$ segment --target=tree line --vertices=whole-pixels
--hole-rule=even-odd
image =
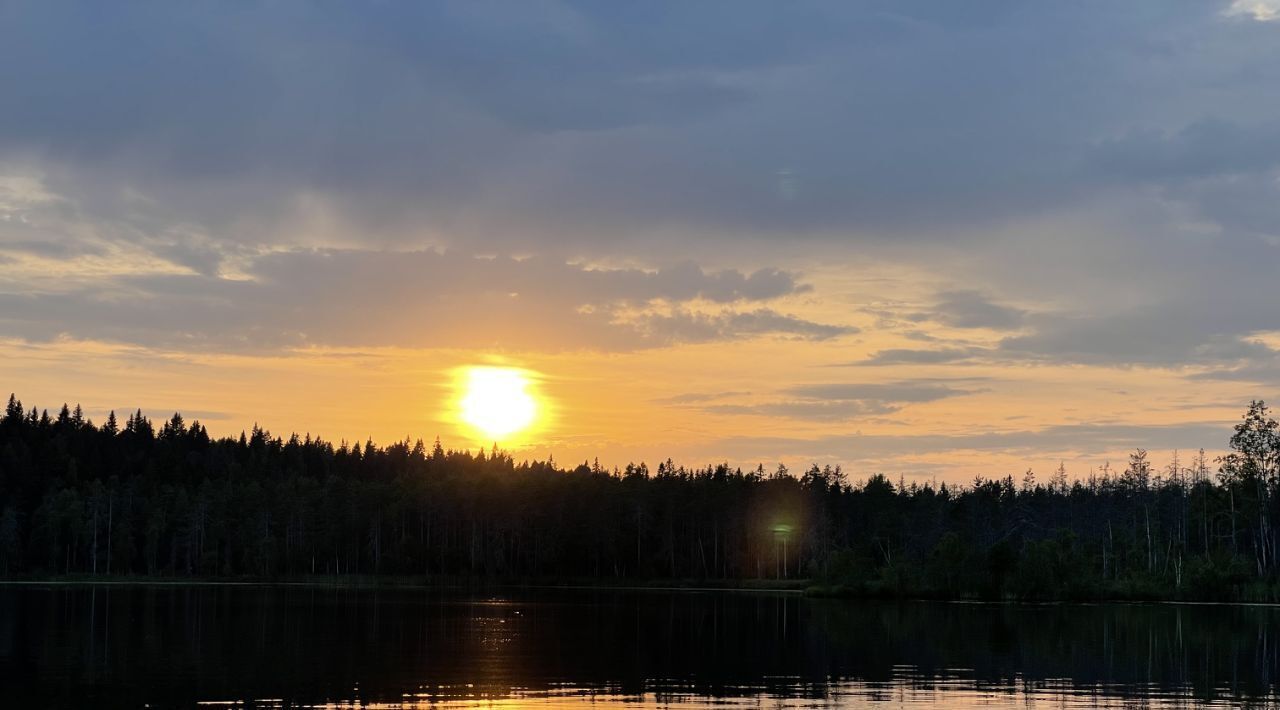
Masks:
[[[551,461],[516,461],[504,451],[455,451],[422,442],[335,444],[308,436],[275,437],[258,427],[237,437],[211,438],[204,426],[176,414],[158,427],[139,411],[120,423],[113,413],[99,426],[65,404],[55,417],[24,406],[12,395],[0,423],[0,574],[10,576],[141,576],[286,578],[389,575],[419,578],[613,582],[807,580],[814,591],[840,594],[958,598],[1164,598],[1273,601],[1280,599],[1276,533],[1280,479],[1280,428],[1263,401],[1252,402],[1229,440],[1230,453],[1211,462],[1204,452],[1157,470],[1145,450],[1135,450],[1123,470],[1104,469],[1071,481],[1062,465],[1048,479],[978,478],[968,485],[894,482],[881,474],[853,483],[838,466],[744,470],[723,464],[691,469],[666,460],[651,471],[644,462],[612,470],[591,462],[568,468]]]

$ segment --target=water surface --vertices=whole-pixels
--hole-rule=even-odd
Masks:
[[[1157,605],[993,605],[835,601],[776,594],[599,590],[449,590],[244,586],[66,586],[0,585],[0,683],[3,707],[282,707],[729,707],[1004,708],[1277,706],[1278,609],[1268,607]]]

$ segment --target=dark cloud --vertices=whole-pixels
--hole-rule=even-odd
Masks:
[[[913,381],[893,383],[837,383],[806,385],[791,388],[786,392],[802,398],[846,401],[855,400],[870,400],[899,403],[910,402],[926,402],[969,393],[945,385]]]
[[[854,326],[822,324],[765,308],[744,312],[723,311],[717,314],[707,314],[683,310],[668,314],[647,314],[632,321],[643,337],[652,342],[669,344],[689,342],[702,342],[765,334],[785,335],[805,340],[826,340],[839,336],[860,332]]]
[[[941,348],[932,350],[910,349],[890,349],[879,351],[865,360],[854,362],[847,364],[872,366],[887,365],[934,364],[954,363],[970,359],[983,353],[983,349],[975,348]]]
[[[64,259],[86,254],[102,253],[100,249],[88,244],[69,242],[32,240],[28,241],[18,240],[5,240],[0,242],[0,254],[6,253],[13,254],[26,254],[55,259]]]
[[[987,328],[1001,330],[1017,329],[1025,322],[1026,312],[1019,309],[994,303],[981,293],[974,291],[953,291],[939,294],[939,301],[930,311],[915,313],[910,316],[911,320],[931,320],[947,325],[962,328]]]
[[[1214,4],[1187,0],[1028,6],[999,0],[953,3],[847,2],[616,5],[546,1],[499,8],[461,2],[336,5],[284,2],[228,9],[213,5],[125,3],[106,13],[92,4],[6,3],[0,67],[8,67],[0,104],[0,156],[32,156],[99,184],[135,186],[182,215],[232,240],[264,238],[299,193],[315,193],[368,234],[442,232],[451,241],[512,247],[595,247],[661,232],[678,244],[686,232],[761,237],[808,234],[946,238],[951,229],[1062,206],[1122,180],[1197,168],[1221,154],[1230,165],[1262,164],[1275,147],[1258,84],[1274,78],[1275,44],[1244,22],[1224,21]],[[1207,104],[1235,113],[1215,122],[1204,115]]]
[[[1138,365],[1175,366],[1231,363],[1269,355],[1270,348],[1242,334],[1262,329],[1267,322],[1277,322],[1275,316],[1254,308],[1218,312],[1218,308],[1208,303],[1180,303],[1110,314],[1070,316],[1066,315],[1047,315],[1034,318],[1032,333],[1001,340],[997,353],[1005,357],[1028,357],[1053,361],[1111,365]]]
[[[674,404],[695,406],[703,411],[715,414],[740,415],[756,415],[815,421],[840,421],[891,414],[910,404],[927,402],[970,394],[975,390],[957,388],[927,381],[887,383],[833,383],[804,385],[784,389],[774,393],[775,399],[762,402],[739,402],[744,393],[726,393],[721,396],[708,396],[669,402]]]
[[[1170,133],[1149,128],[1137,128],[1121,136],[1100,140],[1091,159],[1104,171],[1123,179],[1149,181],[1161,184],[1171,181],[1205,178],[1220,175],[1263,172],[1280,165],[1280,122],[1245,125],[1217,118],[1204,118]]]
[[[1221,366],[1188,375],[1189,379],[1207,381],[1228,381],[1252,383],[1270,390],[1280,386],[1280,352],[1255,342],[1250,351],[1251,357],[1225,366]],[[1258,398],[1266,398],[1270,396],[1268,392],[1259,392]]]
[[[170,242],[151,245],[151,249],[154,254],[175,264],[186,267],[204,276],[217,277],[227,256],[226,252],[217,245],[193,240],[175,240]]]
[[[845,421],[861,417],[878,416],[893,413],[902,407],[898,405],[870,400],[843,400],[831,401],[809,400],[767,402],[758,404],[719,404],[703,406],[701,410],[713,414],[736,415],[754,415],[813,421]]]

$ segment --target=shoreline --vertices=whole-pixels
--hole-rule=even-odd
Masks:
[[[0,586],[88,587],[92,586],[139,587],[300,587],[343,589],[523,589],[624,591],[773,593],[804,596],[809,586],[803,583],[785,584],[709,584],[705,582],[684,584],[670,581],[649,583],[635,582],[624,584],[595,583],[578,580],[559,584],[545,581],[529,582],[455,578],[432,580],[399,577],[342,579],[338,578],[308,579],[239,579],[148,577],[114,577],[89,578],[69,577],[27,578],[20,577],[0,578]]]
[[[668,582],[613,584],[577,581],[562,583],[453,579],[428,580],[396,577],[352,579],[192,579],[165,577],[107,577],[97,579],[77,577],[19,578],[0,578],[0,587],[211,587],[314,588],[358,590],[486,590],[509,589],[542,590],[772,594],[839,602],[905,603],[933,603],[984,606],[1150,605],[1280,607],[1280,602],[1224,600],[1138,599],[1110,598],[1086,599],[984,599],[938,598],[923,596],[837,595],[814,593],[814,587],[801,581],[788,584],[764,584],[740,583],[735,585],[696,583],[683,584]]]

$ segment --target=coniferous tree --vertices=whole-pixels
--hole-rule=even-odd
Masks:
[[[471,454],[407,439],[381,448],[373,440],[336,446],[311,436],[280,438],[257,426],[235,438],[212,439],[203,425],[175,413],[156,431],[140,409],[120,429],[113,412],[95,429],[79,408],[62,407],[56,422],[13,396],[0,419],[0,574],[150,574],[172,576],[252,575],[260,577],[385,574],[567,580],[647,580],[659,577],[727,580],[799,579],[856,594],[964,597],[1156,598],[1280,600],[1275,541],[1280,431],[1263,403],[1253,402],[1232,436],[1215,480],[1203,449],[1185,470],[1176,456],[1159,476],[1148,452],[1136,449],[1120,477],[1108,465],[1069,485],[1063,462],[1044,486],[1028,472],[1019,486],[1012,475],[979,479],[961,486],[875,474],[853,483],[839,466],[811,464],[796,477],[782,464],[768,474],[762,463],[745,471],[726,463],[692,469],[664,459],[651,477],[644,461],[610,469],[594,459],[567,471],[548,461],[517,462],[503,450],[488,446]]]

